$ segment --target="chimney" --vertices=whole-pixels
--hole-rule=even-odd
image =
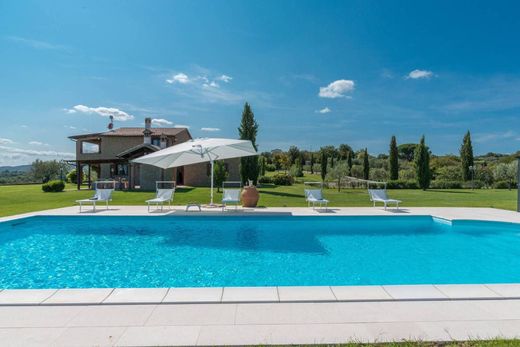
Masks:
[[[144,144],[151,144],[151,133],[152,135],[151,126],[151,118],[147,117],[146,119],[145,117],[145,130],[143,131],[144,137]]]
[[[163,134],[162,136],[161,134],[160,143],[160,148],[163,149],[167,147],[168,142],[167,137]]]

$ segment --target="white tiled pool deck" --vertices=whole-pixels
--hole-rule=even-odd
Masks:
[[[133,288],[6,290],[0,291],[0,344],[18,346],[42,345],[61,346],[119,345],[124,346],[161,345],[220,345],[373,342],[408,340],[433,340],[437,341],[520,337],[520,284],[479,284],[475,285],[360,286],[211,288]],[[260,213],[298,215],[430,215],[448,220],[467,219],[520,223],[520,213],[487,208],[406,208],[399,211],[376,208],[334,208],[328,212],[318,212],[308,208],[266,208],[224,212],[224,215],[254,215]],[[157,217],[182,215],[223,214],[219,209],[203,209],[203,212],[184,212],[184,207],[178,206],[163,212],[148,213],[144,206],[111,206],[108,211],[102,209],[95,213],[84,212],[80,215],[144,215]],[[77,206],[1,218],[0,222],[35,215],[79,215]]]

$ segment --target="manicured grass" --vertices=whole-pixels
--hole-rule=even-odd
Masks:
[[[516,210],[516,190],[486,190],[389,190],[390,197],[403,200],[403,207],[421,206],[442,207],[491,207],[512,210]],[[40,185],[14,185],[12,186],[0,186],[0,216],[4,216],[75,205],[74,200],[91,197],[92,191],[85,190],[77,191],[74,185],[67,185],[66,190],[60,193],[43,193]],[[277,186],[269,185],[260,188],[260,197],[259,206],[272,207],[288,206],[301,207],[306,206],[303,193],[304,185],[301,183],[297,183],[292,186]],[[325,189],[324,196],[331,201],[330,206],[345,207],[356,207],[371,206],[366,189],[346,189],[339,192],[334,189]],[[179,188],[175,195],[174,204],[181,205],[194,201],[204,203],[209,202],[209,188]],[[154,192],[142,192],[132,191],[128,192],[116,191],[113,196],[113,205],[143,205],[145,200],[154,197]],[[215,191],[215,202],[219,202],[222,194]],[[305,180],[317,180],[314,178],[306,177]]]

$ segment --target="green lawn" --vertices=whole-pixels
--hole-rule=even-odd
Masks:
[[[430,190],[426,191],[416,190],[389,190],[390,197],[402,200],[404,207],[421,206],[433,206],[440,207],[444,206],[461,207],[491,207],[512,210],[516,209],[516,190]],[[4,216],[35,211],[74,205],[74,200],[90,197],[93,192],[85,190],[77,191],[73,185],[68,185],[65,191],[60,193],[42,193],[40,185],[16,185],[14,186],[0,186],[0,216]],[[268,186],[260,188],[260,206],[273,207],[278,206],[306,206],[303,193],[304,186],[301,182],[289,187],[275,186]],[[339,191],[327,188],[324,192],[325,197],[331,201],[330,206],[356,207],[363,206],[371,206],[365,189],[350,189]],[[205,203],[209,201],[209,188],[179,188],[175,195],[174,204],[181,205],[193,201]],[[115,191],[113,198],[113,204],[120,205],[143,205],[145,200],[154,197],[154,192],[131,192]],[[215,193],[215,202],[221,201],[221,193]]]

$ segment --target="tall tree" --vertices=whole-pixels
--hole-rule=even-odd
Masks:
[[[429,188],[431,178],[431,174],[429,165],[430,157],[429,150],[425,143],[425,139],[424,134],[416,148],[414,155],[415,167],[416,173],[416,177],[418,184],[421,189],[425,190]]]
[[[290,165],[292,165],[296,163],[300,156],[300,151],[297,146],[293,146],[295,145],[291,146],[290,147],[287,153],[289,158]]]
[[[467,181],[471,179],[471,171],[470,167],[474,166],[474,159],[470,133],[468,130],[463,139],[463,142],[460,149],[460,154],[462,169],[462,176],[464,181]]]
[[[327,161],[328,163],[327,155],[324,150],[321,153],[321,175],[322,181],[326,181],[325,180],[327,173]]]
[[[345,161],[338,161],[335,167],[331,167],[328,173],[327,172],[327,177],[329,180],[336,181],[338,192],[341,190],[341,185],[343,178],[344,180],[347,175],[348,177],[348,167]]]
[[[396,138],[395,136],[392,136],[390,144],[389,157],[389,162],[390,180],[397,180],[398,178],[398,173],[399,169],[398,164],[398,149],[397,145]]]
[[[331,156],[330,159],[330,167],[333,168],[334,166],[334,156]]]
[[[257,149],[256,138],[259,126],[254,117],[254,114],[249,103],[246,102],[244,106],[240,127],[238,128],[240,139],[245,140],[250,140],[252,143],[256,151]],[[240,172],[242,184],[246,184],[248,180],[252,180],[256,186],[259,173],[259,164],[257,156],[241,157]]]
[[[347,161],[348,171],[349,175],[352,175],[352,168],[353,164],[352,160],[353,152],[349,152],[347,156]]]
[[[365,148],[363,158],[363,179],[368,180],[369,178],[370,167],[369,166],[369,160],[367,148]]]
[[[346,160],[348,155],[348,153],[353,152],[352,148],[349,145],[345,144],[340,144],[338,148],[338,152],[339,160]]]
[[[266,157],[262,155],[260,157],[260,174],[261,176],[265,176],[266,170],[266,165],[267,165],[266,161]]]
[[[214,183],[217,187],[217,192],[220,192],[220,188],[226,180],[228,176],[228,172],[225,165],[224,161],[220,160],[216,161],[215,160],[213,171],[214,169]]]
[[[314,174],[314,155],[311,151],[310,156],[310,170],[311,174]]]

